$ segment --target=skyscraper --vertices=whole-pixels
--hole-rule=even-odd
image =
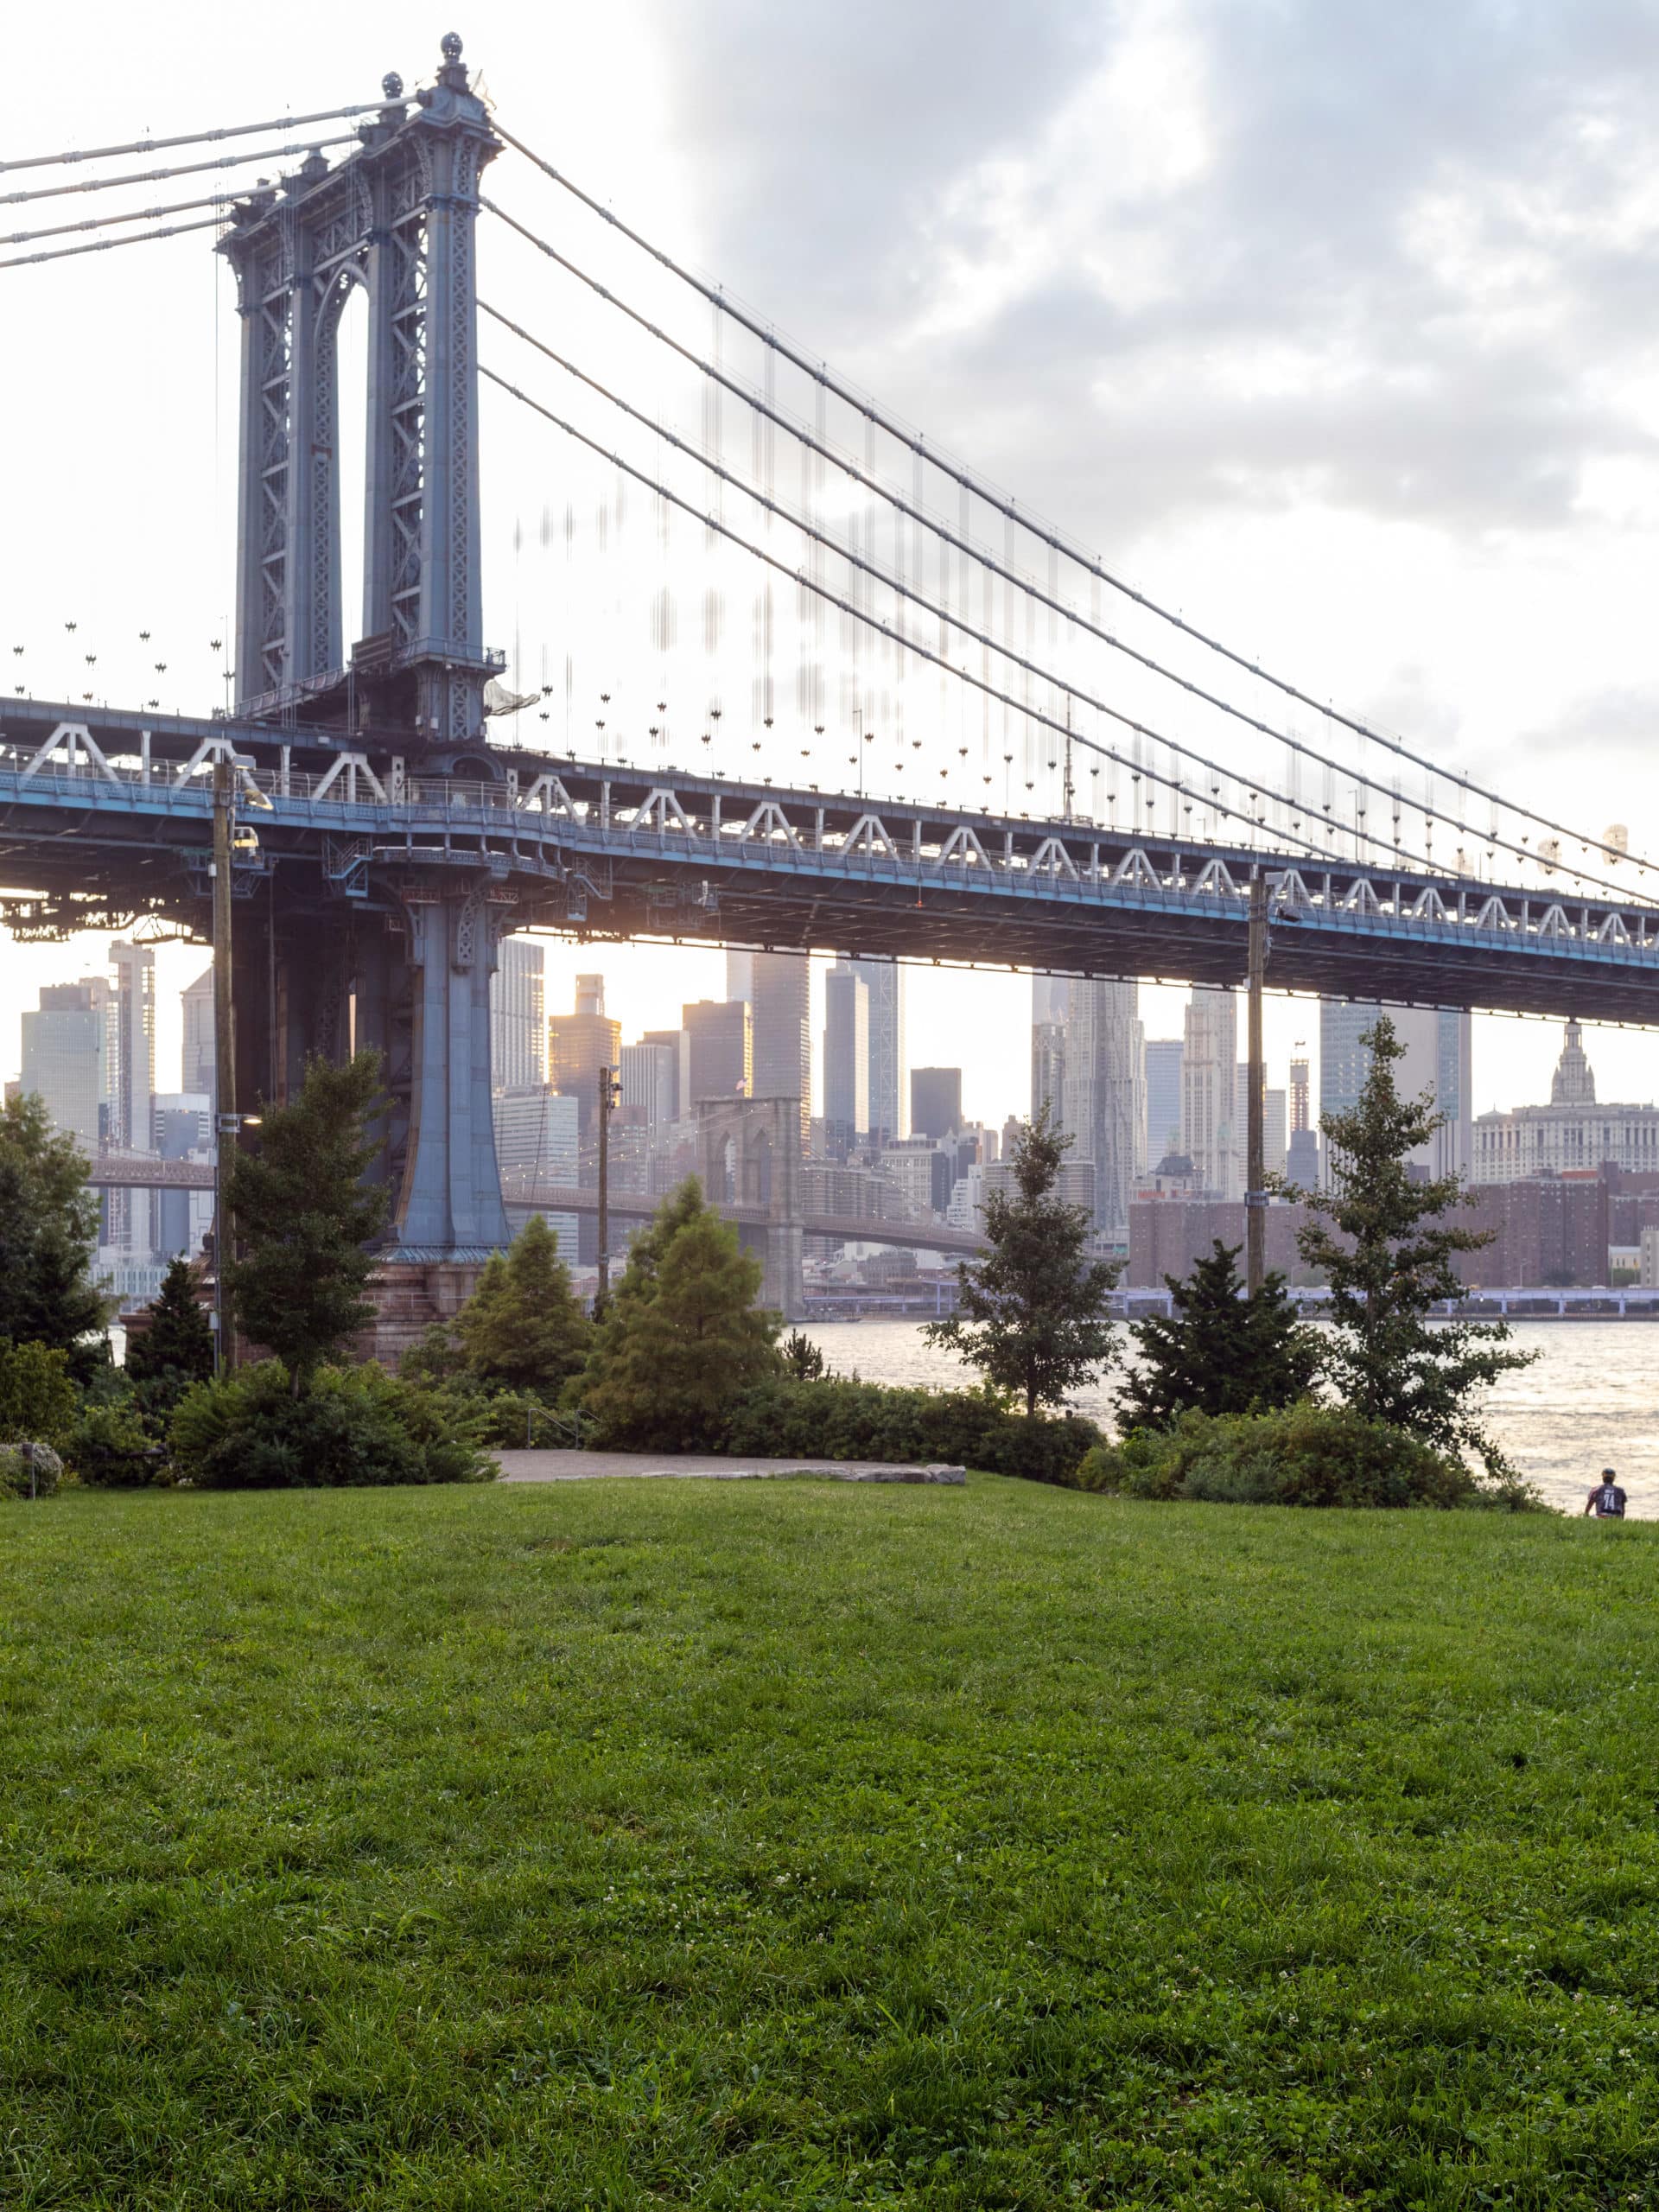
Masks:
[[[1032,1034],[1030,1115],[1034,1122],[1046,1105],[1052,1121],[1064,1123],[1066,1025],[1063,1015],[1058,1019],[1033,1021]]]
[[[1185,1014],[1182,1068],[1183,1098],[1182,1150],[1192,1160],[1203,1188],[1230,1202],[1241,1198],[1243,1186],[1242,1143],[1236,1128],[1236,1001],[1232,988],[1194,987]]]
[[[40,988],[38,1008],[22,1014],[22,1090],[41,1096],[56,1130],[74,1136],[89,1154],[95,1153],[108,1130],[111,992],[107,980],[100,976]]]
[[[1395,1088],[1404,1098],[1429,1094],[1446,1122],[1429,1141],[1408,1154],[1408,1163],[1432,1178],[1471,1172],[1473,1149],[1472,1119],[1471,1016],[1456,1009],[1384,1007],[1376,1003],[1327,999],[1320,1001],[1320,1116],[1353,1111],[1370,1068],[1370,1051],[1362,1039],[1386,1013],[1405,1052],[1394,1071]]]
[[[664,1042],[645,1041],[621,1047],[620,1058],[621,1104],[638,1114],[645,1127],[652,1128],[674,1122],[679,1116],[677,1039],[673,1048]]]
[[[543,1084],[546,1072],[546,1039],[544,999],[544,955],[543,946],[524,936],[512,936],[501,941],[497,970],[491,982],[491,1026],[492,1083],[494,1089]]]
[[[823,1044],[823,1091],[826,1147],[831,1157],[843,1160],[870,1129],[869,988],[854,964],[837,961],[826,976]]]
[[[593,1126],[597,1112],[599,1070],[602,1067],[616,1069],[620,1046],[620,1024],[604,1014],[604,983],[602,975],[588,974],[575,976],[575,1009],[569,1014],[553,1015],[548,1021],[550,1048],[550,1088],[577,1100],[580,1133],[584,1138]]]
[[[803,1155],[808,1147],[810,1107],[810,969],[806,953],[759,951],[751,955],[749,1002],[751,1012],[752,1060],[751,1096],[759,1098],[798,1100]]]
[[[183,1033],[181,1090],[186,1094],[204,1094],[211,1099],[215,1092],[215,1066],[213,974],[211,965],[181,992]]]
[[[1092,979],[1073,981],[1069,987],[1065,1035],[1064,1127],[1075,1141],[1068,1161],[1092,1163],[1096,1229],[1111,1237],[1127,1236],[1129,1198],[1145,1151],[1144,1035],[1138,1016],[1138,987],[1133,982]]]
[[[117,940],[108,948],[111,985],[108,1132],[111,1144],[126,1150],[148,1151],[151,1140],[151,1101],[155,1090],[155,954],[152,947]]]
[[[682,1118],[694,1117],[700,1102],[750,1095],[753,1067],[751,1020],[747,1000],[704,1001],[683,1006],[680,1060],[680,1111]]]
[[[1182,1039],[1150,1039],[1145,1044],[1145,1071],[1147,1108],[1147,1166],[1149,1171],[1168,1153],[1182,1151],[1183,1108],[1182,1075],[1184,1045]]]
[[[1032,1020],[1033,1027],[1047,1023],[1065,1023],[1070,998],[1071,980],[1067,977],[1033,972],[1032,978]]]
[[[874,1141],[891,1141],[901,1134],[906,1059],[905,1026],[905,970],[897,962],[860,959],[851,963],[868,990],[869,1074],[868,1078],[870,1130]]]
[[[962,1126],[961,1068],[917,1068],[910,1072],[911,1134],[938,1140]]]

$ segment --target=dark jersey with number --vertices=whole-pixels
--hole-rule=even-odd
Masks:
[[[1624,1517],[1626,1510],[1626,1491],[1615,1483],[1605,1483],[1594,1489],[1590,1495],[1596,1517]]]

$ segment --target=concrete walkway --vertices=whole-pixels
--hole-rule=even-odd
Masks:
[[[726,1480],[759,1479],[805,1473],[854,1483],[936,1484],[963,1484],[967,1478],[962,1467],[940,1465],[918,1465],[782,1458],[737,1459],[712,1456],[637,1453],[567,1450],[501,1450],[495,1454],[504,1481],[528,1483],[563,1482],[619,1477]]]

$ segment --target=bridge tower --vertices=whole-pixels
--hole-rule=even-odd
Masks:
[[[501,149],[450,32],[434,83],[405,100],[400,78],[384,79],[385,105],[358,130],[359,146],[334,166],[315,151],[294,175],[239,203],[220,245],[235,270],[242,332],[236,630],[236,717],[292,736],[296,747],[348,748],[391,791],[414,778],[491,778],[499,769],[485,746],[485,686],[502,661],[482,645],[474,238],[480,172]],[[286,1096],[309,1055],[374,1045],[383,1052],[390,1095],[385,1171],[393,1193],[383,1303],[404,1307],[408,1329],[455,1304],[489,1253],[509,1241],[496,1160],[490,1084],[489,984],[508,893],[479,868],[403,874],[343,842],[323,887],[277,867],[267,910],[238,921],[238,996],[239,1095]],[[338,334],[343,307],[357,284],[368,297],[363,604],[359,639],[346,651],[341,601]]]

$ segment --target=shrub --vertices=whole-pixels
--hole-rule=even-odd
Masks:
[[[201,1487],[372,1486],[493,1479],[494,1466],[478,1446],[474,1424],[454,1400],[387,1375],[377,1366],[315,1370],[308,1395],[295,1398],[287,1370],[273,1359],[217,1382],[199,1383],[188,1393],[173,1416],[169,1440],[176,1475]]]
[[[728,1414],[724,1445],[728,1451],[773,1457],[950,1463],[1060,1484],[1067,1483],[1086,1452],[1103,1440],[1096,1425],[1075,1416],[1052,1419],[1014,1414],[1002,1394],[984,1389],[952,1392],[890,1388],[860,1380],[834,1376],[803,1382],[779,1376],[754,1385],[737,1400]]]
[[[0,1343],[0,1441],[30,1441],[48,1446],[60,1453],[66,1449],[75,1426],[79,1408],[78,1394],[68,1373],[68,1355],[64,1350],[37,1342]]]
[[[70,1459],[81,1482],[99,1487],[169,1486],[174,1478],[166,1451],[155,1441],[133,1403],[93,1402],[84,1405],[68,1447]]]
[[[64,1465],[60,1455],[48,1445],[35,1444],[29,1447],[16,1444],[0,1445],[0,1498],[27,1498],[53,1495],[64,1478]],[[33,1468],[26,1453],[32,1447]]]
[[[1076,1471],[1077,1487],[1133,1497],[1324,1507],[1454,1507],[1484,1504],[1535,1510],[1540,1501],[1525,1485],[1512,1482],[1497,1486],[1477,1479],[1459,1460],[1429,1446],[1406,1432],[1344,1407],[1329,1408],[1306,1400],[1293,1407],[1268,1414],[1208,1416],[1192,1412],[1166,1431],[1134,1431],[1119,1444],[1089,1452]]]

